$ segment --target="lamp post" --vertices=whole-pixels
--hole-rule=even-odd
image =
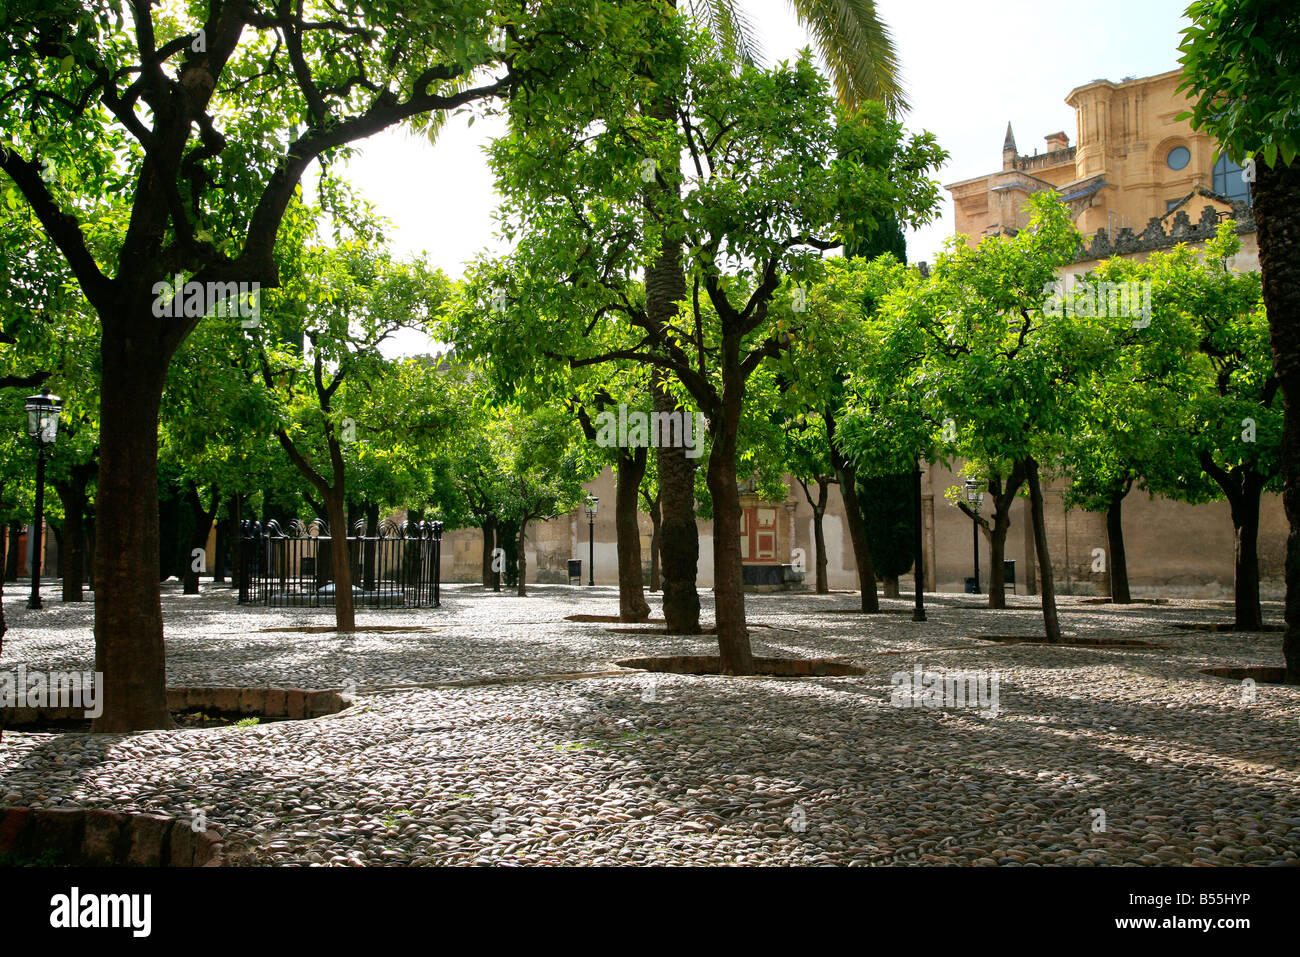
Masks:
[[[594,586],[594,521],[597,514],[598,502],[598,497],[589,494],[585,510],[589,521],[589,586]]]
[[[966,500],[974,514],[973,519],[974,594],[980,594],[979,577],[979,559],[978,536],[979,525],[978,514],[983,502],[984,495],[983,484],[973,479],[968,479],[965,483]]]
[[[62,400],[45,389],[40,394],[27,397],[25,404],[27,419],[27,436],[36,443],[38,452],[36,479],[35,510],[31,554],[31,593],[27,607],[31,609],[41,609],[40,584],[40,574],[44,497],[45,461],[47,449],[53,446],[56,439]]]

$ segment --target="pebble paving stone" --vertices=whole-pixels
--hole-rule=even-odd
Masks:
[[[614,587],[531,586],[528,599],[452,584],[440,609],[359,612],[355,636],[269,630],[332,623],[330,610],[240,608],[228,587],[205,585],[201,597],[163,589],[170,685],[357,689],[357,706],[323,719],[129,735],[4,733],[0,746],[0,805],[95,808],[185,816],[203,808],[209,825],[225,832],[230,862],[268,865],[657,864],[1295,865],[1300,843],[1300,688],[1260,684],[1245,702],[1241,684],[1197,674],[1204,666],[1280,665],[1281,635],[1179,630],[1175,623],[1231,621],[1231,602],[1182,600],[1116,608],[1065,596],[1060,613],[1067,637],[1140,638],[1166,647],[1057,647],[989,642],[973,635],[1041,635],[1037,598],[1009,595],[1007,611],[990,611],[974,596],[933,596],[925,624],[900,614],[830,614],[857,605],[855,593],[747,595],[755,655],[834,658],[866,668],[866,676],[787,679],[696,677],[625,671],[612,664],[623,657],[717,653],[710,637],[669,637],[645,625],[631,634],[564,617],[617,612]],[[93,669],[92,605],[52,602],[36,613],[11,593],[2,669]],[[999,711],[892,706],[891,676],[919,665],[928,670],[991,671],[1000,677]],[[1265,603],[1266,620],[1281,621],[1280,604]],[[906,599],[881,601],[890,612],[911,608]],[[702,589],[706,620],[713,595]]]

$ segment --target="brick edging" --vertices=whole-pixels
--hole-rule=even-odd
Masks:
[[[214,829],[195,832],[188,821],[161,815],[128,813],[97,809],[53,809],[17,807],[0,807],[0,854],[30,859],[52,852],[56,854],[54,865],[174,867],[217,867],[225,865],[224,836]]]

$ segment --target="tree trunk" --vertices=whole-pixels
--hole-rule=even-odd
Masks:
[[[230,545],[233,558],[231,562],[231,587],[237,591],[241,586],[240,575],[240,558],[242,546],[242,506],[245,495],[236,494],[231,497],[228,506],[228,525],[227,540]]]
[[[498,573],[494,570],[494,553],[496,546],[496,521],[492,518],[481,520],[482,540],[481,571],[483,587],[499,591],[500,589]]]
[[[3,659],[4,638],[7,631],[7,623],[5,618],[3,602],[3,587],[5,576],[0,573],[0,660]],[[3,483],[0,483],[0,498],[3,498]],[[8,550],[7,538],[4,543]],[[7,561],[8,554],[6,550],[5,560]]]
[[[518,584],[518,559],[519,525],[515,522],[506,521],[498,523],[496,539],[499,546],[503,551],[503,572],[496,573],[494,579],[494,591],[501,591],[501,583],[509,586]]]
[[[882,579],[884,597],[889,598],[900,598],[899,581],[898,576],[891,576],[885,575]]]
[[[745,615],[741,537],[742,510],[738,493],[735,461],[736,437],[739,428],[740,398],[735,392],[743,389],[743,383],[727,380],[739,376],[739,369],[729,370],[724,366],[724,395],[722,421],[714,425],[713,440],[706,477],[712,499],[714,530],[714,580],[716,628],[720,655],[720,671],[725,675],[752,675],[754,668]],[[724,343],[724,364],[730,364],[739,343]]]
[[[989,540],[990,566],[988,571],[989,593],[988,607],[992,609],[1002,609],[1006,608],[1004,562],[1006,538],[1011,524],[1011,510],[1020,487],[1026,480],[1026,463],[1015,463],[1004,487],[1001,476],[994,476],[990,479],[988,493],[994,502],[994,514],[991,528],[984,529]]]
[[[662,562],[663,608],[669,632],[691,634],[699,633],[700,601],[696,585],[699,545],[695,513],[695,463],[686,456],[686,448],[661,445],[656,452],[663,514],[660,551]],[[664,327],[674,327],[679,303],[687,297],[686,281],[681,262],[681,242],[664,231],[656,261],[645,269],[646,312],[650,321]],[[675,124],[678,115],[677,105],[669,95],[658,95],[645,111],[654,119]],[[676,401],[664,386],[658,371],[651,379],[655,412],[670,413],[676,410]],[[662,170],[656,187],[668,191],[679,190],[679,170]]]
[[[816,480],[818,488],[817,499],[813,499],[805,482],[797,478],[813,512],[813,528],[815,553],[815,594],[829,594],[827,567],[828,562],[825,545],[824,520],[828,497],[829,476],[818,476]]]
[[[989,609],[1006,609],[1004,563],[1006,539],[1010,525],[1009,516],[995,511],[991,530],[984,529],[989,548],[989,567],[987,571],[988,605]]]
[[[1300,160],[1285,166],[1280,159],[1275,167],[1257,162],[1253,194],[1264,302],[1269,320],[1275,367],[1285,406],[1282,463],[1284,506],[1289,526],[1285,564],[1286,595],[1285,618],[1287,627],[1283,642],[1287,684],[1300,684]]]
[[[695,464],[685,457],[686,448],[662,446],[656,450],[662,507],[661,540],[661,582],[663,590],[663,608],[669,633],[699,634],[700,601],[696,585],[696,577],[699,553],[698,530],[695,517]],[[656,387],[654,401],[655,411],[668,413],[676,410],[676,401],[665,391]],[[715,551],[718,543],[715,530]]]
[[[208,563],[206,547],[213,520],[219,507],[219,498],[215,486],[212,491],[212,509],[204,509],[200,493],[196,485],[190,483],[186,490],[186,500],[191,512],[193,523],[189,545],[184,558],[185,562],[182,579],[183,583],[183,594],[200,594],[199,582],[200,570],[194,566],[197,564],[206,570]],[[200,552],[198,558],[193,555],[196,551]]]
[[[660,573],[660,552],[662,521],[660,501],[660,496],[656,495],[654,502],[650,504],[649,512],[652,524],[650,583],[650,591],[658,592],[661,586]]]
[[[334,582],[334,601],[337,632],[348,633],[355,631],[355,612],[351,563],[348,544],[348,528],[345,510],[345,494],[337,483],[325,496],[326,519],[330,532],[330,565]]]
[[[20,539],[22,528],[20,521],[10,521],[8,531],[8,540],[5,563],[4,581],[11,582],[18,580],[19,566]]]
[[[825,505],[814,509],[813,513],[814,521],[814,540],[816,552],[815,591],[818,594],[829,594],[828,573],[827,569],[828,561],[826,551],[824,527]]]
[[[95,545],[96,541],[94,512],[93,507],[86,521],[85,525],[87,542],[86,543],[86,556],[91,559],[95,553]],[[95,592],[95,564],[93,560],[86,560],[84,565],[87,589]]]
[[[644,621],[650,614],[650,607],[645,601],[640,538],[638,500],[639,488],[647,465],[647,449],[643,447],[633,450],[620,450],[617,466],[615,514],[619,585],[620,620],[626,622]]]
[[[925,577],[924,546],[924,528],[922,471],[918,461],[912,472],[913,517],[913,547],[914,607],[912,621],[919,622],[927,620],[924,605]]]
[[[213,584],[224,584],[226,576],[226,557],[228,550],[228,539],[226,523],[220,521],[214,513],[215,536],[214,545],[215,554],[210,569]]]
[[[364,508],[367,525],[367,536],[364,542],[363,561],[363,590],[369,592],[377,590],[379,522],[379,504],[370,503]]]
[[[56,578],[62,579],[63,575],[64,554],[62,522],[52,522],[47,517],[46,524],[55,546],[56,557],[54,573]]]
[[[519,523],[516,550],[517,586],[517,595],[522,598],[527,596],[526,578],[527,572],[526,545],[526,530],[529,519],[525,518]]]
[[[864,523],[858,504],[856,489],[856,469],[845,459],[841,458],[837,465],[837,475],[845,505],[846,520],[855,557],[861,600],[861,612],[866,613],[878,613],[880,609],[876,583],[876,574]]]
[[[1106,513],[1107,532],[1109,556],[1108,569],[1111,588],[1111,602],[1117,604],[1127,604],[1131,603],[1122,521],[1122,505],[1126,492],[1116,491],[1112,492],[1110,503]]]
[[[1286,684],[1300,685],[1300,381],[1295,384],[1296,400],[1293,405],[1288,399],[1284,417],[1282,460],[1284,509],[1288,518],[1289,530],[1285,554],[1285,605],[1284,612],[1286,627],[1283,642]],[[1295,333],[1300,336],[1300,322],[1296,322]],[[1295,315],[1300,320],[1300,305]],[[1292,348],[1300,352],[1293,342]]]
[[[165,654],[159,583],[158,418],[167,359],[159,341],[156,319],[131,313],[102,315],[100,411],[100,472],[96,505],[97,529],[95,548],[95,607],[96,671],[102,675],[102,686],[96,690],[104,712],[92,722],[92,731],[121,733],[174,727],[167,705]]]
[[[1031,514],[1037,559],[1039,566],[1041,599],[1047,642],[1059,643],[1061,639],[1054,586],[1054,577],[1049,553],[1044,511],[1044,503],[1037,461],[1031,458],[1025,464],[1025,473],[1029,486],[1031,502]]]
[[[823,412],[823,418],[826,426],[831,463],[835,470],[844,505],[847,524],[854,553],[861,598],[861,611],[865,613],[878,613],[880,609],[876,585],[876,574],[865,527],[859,504],[856,487],[856,470],[852,463],[839,449],[835,440],[835,422],[833,413]]]
[[[85,534],[86,480],[78,478],[74,470],[68,481],[55,484],[55,489],[63,506],[65,516],[61,556],[63,568],[62,587],[62,600],[67,603],[84,601],[83,586],[85,563]]]
[[[1261,631],[1263,626],[1259,590],[1259,570],[1257,546],[1259,525],[1260,495],[1263,483],[1248,475],[1243,483],[1243,491],[1232,504],[1232,514],[1234,527],[1235,567],[1234,586],[1235,628],[1244,631]]]

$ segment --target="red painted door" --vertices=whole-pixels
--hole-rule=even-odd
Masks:
[[[753,563],[776,563],[776,520],[777,510],[771,507],[759,505],[745,508],[742,517],[741,544],[743,561]]]

